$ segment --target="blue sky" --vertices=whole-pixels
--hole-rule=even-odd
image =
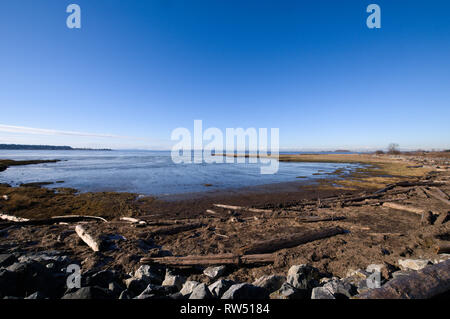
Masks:
[[[169,148],[171,131],[178,127],[193,128],[194,119],[202,119],[204,127],[280,128],[280,147],[297,149],[382,148],[394,141],[404,148],[450,148],[450,25],[448,1],[356,0],[334,1],[177,0],[122,1],[112,0],[1,0],[0,8],[0,143],[16,143],[128,148]],[[72,3],[80,5],[82,12],[82,30],[67,29],[65,8]],[[372,2],[381,6],[382,29],[368,29],[366,8]]]

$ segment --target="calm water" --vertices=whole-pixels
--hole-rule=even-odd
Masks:
[[[130,192],[149,195],[161,195],[208,191],[214,191],[283,182],[293,182],[306,179],[298,179],[297,176],[305,176],[312,180],[325,177],[313,175],[315,173],[328,173],[340,168],[349,171],[358,166],[354,164],[322,163],[280,163],[278,173],[271,175],[260,175],[260,164],[227,164],[223,163],[211,164],[173,164],[169,152],[143,151],[0,151],[0,158],[17,160],[36,159],[61,159],[61,162],[35,165],[10,167],[5,171],[0,173],[0,183],[8,183],[15,185],[22,183],[65,181],[61,184],[50,185],[49,187],[68,187],[75,188],[82,192],[93,191],[109,191]],[[212,187],[205,187],[205,184],[212,184]]]

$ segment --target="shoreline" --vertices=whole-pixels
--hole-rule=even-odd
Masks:
[[[57,251],[80,264],[84,274],[114,269],[118,274],[118,279],[128,291],[127,274],[143,266],[142,260],[149,257],[231,254],[236,254],[244,248],[261,241],[290,235],[317,232],[338,227],[346,232],[296,246],[282,248],[273,253],[273,264],[252,266],[227,266],[222,278],[236,282],[252,283],[258,278],[271,275],[284,276],[292,265],[306,264],[315,268],[324,281],[337,277],[342,281],[349,277],[348,271],[365,269],[371,264],[383,265],[383,279],[389,282],[397,271],[405,271],[399,261],[407,259],[429,261],[440,260],[446,256],[437,254],[434,247],[441,242],[449,242],[450,224],[445,204],[433,197],[439,192],[450,194],[450,159],[425,156],[403,156],[392,157],[385,155],[352,159],[365,160],[368,165],[341,179],[332,176],[313,185],[307,185],[288,191],[274,185],[265,192],[241,192],[173,201],[139,196],[131,193],[78,193],[70,189],[51,190],[39,187],[13,187],[0,186],[0,195],[7,195],[7,200],[0,200],[0,211],[20,218],[37,219],[71,215],[96,216],[105,218],[108,222],[56,223],[38,226],[0,223],[0,231],[4,230],[0,246],[4,252],[24,256],[39,252],[46,255],[50,251]],[[74,230],[76,225],[83,225],[92,236],[113,246],[94,252],[80,240]],[[188,280],[212,284],[213,280],[194,267],[185,270],[169,267],[151,265],[164,271],[168,268]],[[390,203],[411,207],[423,214],[395,210]],[[119,217],[131,217],[140,222],[130,222]],[[220,208],[217,204],[235,208]],[[315,222],[304,222],[312,218]]]

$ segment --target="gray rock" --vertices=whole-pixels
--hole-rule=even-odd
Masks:
[[[109,288],[109,283],[110,283],[115,280],[116,275],[114,271],[108,270],[103,270],[90,275],[92,276],[87,276],[86,281],[86,286],[96,286],[104,288]]]
[[[145,290],[140,294],[143,295],[148,295],[163,296],[167,296],[171,294],[175,293],[178,291],[178,287],[174,285],[170,286],[161,286],[157,285],[149,284]]]
[[[271,294],[270,293],[270,298],[273,299],[305,299],[309,298],[309,294],[308,290],[304,289],[298,289],[294,287],[290,284],[286,282],[285,282],[279,289]]]
[[[209,290],[206,284],[202,283],[195,287],[190,296],[189,299],[209,299],[213,298],[213,296]]]
[[[132,299],[132,296],[128,290],[125,290],[121,292],[118,298],[119,299]]]
[[[235,284],[233,281],[229,280],[225,280],[221,279],[208,286],[208,288],[212,294],[214,298],[220,298],[231,286]]]
[[[372,272],[377,271],[381,273],[382,272],[384,268],[386,268],[384,264],[371,264],[367,266],[366,271],[369,273],[374,273]]]
[[[168,270],[166,273],[166,275],[164,281],[162,282],[162,286],[172,286],[174,285],[178,287],[178,290],[182,290],[181,289],[183,285],[186,281],[186,279],[184,276],[176,275],[172,273]]]
[[[332,293],[327,288],[323,287],[317,287],[312,289],[311,299],[336,299]]]
[[[71,261],[69,257],[61,254],[61,252],[57,251],[44,251],[46,252],[41,252],[28,254],[20,256],[17,260],[21,263],[26,263],[32,261],[37,262],[43,264],[54,263],[63,264],[67,264]]]
[[[106,289],[99,287],[92,286],[90,287],[84,287],[79,289],[72,293],[65,294],[62,298],[63,299],[112,299],[113,297],[112,293],[107,289]]]
[[[17,261],[16,257],[12,254],[0,254],[0,267],[7,267],[11,265],[12,264]]]
[[[231,286],[223,295],[221,299],[267,299],[269,296],[268,292],[266,289],[259,287],[246,283],[242,283],[240,284],[236,284]]]
[[[1,269],[0,272],[0,298],[4,296],[10,296],[19,295],[19,290],[16,284],[17,280],[18,282],[18,277],[16,273],[9,271],[5,269]]]
[[[4,273],[4,279],[12,280],[16,296],[25,297],[30,291],[39,291],[51,298],[56,298],[63,294],[66,287],[66,277],[47,268],[43,264],[30,260],[26,262],[17,262],[7,267],[6,270],[11,273]],[[3,295],[7,295],[6,294],[3,290]],[[3,281],[0,277],[0,283]]]
[[[172,294],[168,296],[169,299],[178,300],[182,300],[186,299],[186,296],[183,295],[179,292]]]
[[[214,280],[221,276],[225,273],[226,269],[226,266],[222,265],[222,266],[213,267],[209,267],[204,270],[203,273],[204,274],[213,280]]]
[[[123,286],[115,281],[108,283],[108,288],[115,296],[119,296],[125,289]]]
[[[127,289],[130,293],[134,295],[138,295],[143,291],[145,290],[148,285],[148,284],[145,280],[139,279],[137,279],[133,277],[132,277],[125,280],[124,283]]]
[[[263,276],[259,278],[253,282],[253,285],[263,288],[267,289],[270,293],[275,291],[281,288],[281,287],[286,280],[286,276],[271,275],[269,276]]]
[[[310,290],[315,287],[319,284],[320,275],[319,271],[315,268],[311,266],[307,265],[294,265],[289,269],[287,277],[287,283],[288,283],[295,288],[300,289]]]
[[[429,264],[430,264],[430,260],[416,259],[400,259],[398,262],[402,270],[420,270],[424,268]]]
[[[327,289],[336,299],[345,299],[350,298],[354,295],[357,294],[357,290],[356,286],[347,281],[343,280],[334,279],[324,284],[323,288]]]
[[[180,289],[180,293],[184,296],[191,294],[195,288],[196,287],[200,284],[199,282],[195,281],[186,281],[181,290]]]
[[[38,291],[39,292],[36,292],[26,297],[25,299],[46,299],[46,296],[42,293]]]
[[[393,279],[403,276],[411,274],[411,271],[396,271],[391,274]]]
[[[138,279],[142,279],[148,283],[159,285],[161,284],[163,280],[162,276],[160,276],[157,270],[149,265],[143,265],[138,268],[134,274],[134,277]]]

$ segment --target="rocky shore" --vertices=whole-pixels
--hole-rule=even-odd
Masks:
[[[350,270],[345,278],[326,277],[316,268],[305,264],[291,266],[286,275],[269,275],[263,276],[250,283],[236,281],[227,279],[226,275],[229,271],[226,266],[217,266],[204,268],[200,277],[203,280],[190,280],[187,276],[187,272],[158,266],[142,265],[135,271],[127,274],[108,269],[104,270],[91,270],[77,277],[73,265],[78,265],[74,260],[58,251],[45,251],[45,252],[26,254],[13,253],[0,255],[0,297],[4,299],[153,299],[269,299],[333,299],[366,298],[371,296],[369,291],[397,282],[404,277],[410,282],[415,280],[414,275],[423,274],[434,265],[441,268],[443,278],[433,278],[442,282],[430,288],[422,277],[413,286],[422,285],[417,291],[397,292],[401,298],[422,297],[432,297],[447,296],[450,288],[450,255],[441,255],[439,260],[419,260],[405,259],[399,260],[400,269],[388,269],[384,264],[371,264],[365,269]]]
[[[414,172],[413,176],[389,176],[391,183],[383,183],[384,187],[328,190],[328,185],[314,186],[310,193],[288,194],[281,203],[278,195],[209,198],[192,203],[164,203],[130,194],[78,194],[69,190],[50,190],[33,185],[14,188],[0,184],[0,298],[58,299],[268,299],[415,298],[448,297],[450,278],[449,244],[450,240],[449,191],[450,174],[448,157],[430,157],[416,154],[385,159],[406,172]],[[365,183],[379,177],[363,176]]]

